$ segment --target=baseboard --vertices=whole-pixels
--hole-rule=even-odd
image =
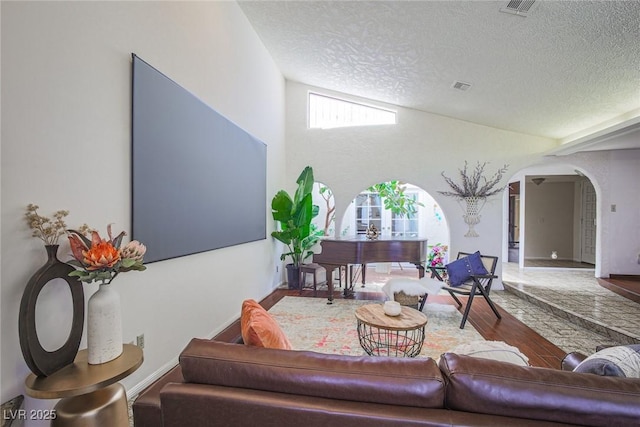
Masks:
[[[609,277],[610,279],[619,280],[637,281],[640,282],[640,275],[617,274],[610,274]]]
[[[570,258],[559,258],[555,259],[555,260],[548,256],[544,256],[542,257],[527,257],[526,256],[525,261],[541,261],[539,260],[546,261],[558,261],[577,262],[581,262],[581,261]]]
[[[177,355],[176,357],[171,360],[147,377],[127,390],[127,395],[130,400],[139,394],[139,393],[152,384],[176,366],[179,362]]]
[[[177,355],[164,365],[141,381],[130,388],[127,392],[129,399],[133,398],[150,385],[159,379],[173,368],[179,364],[179,355],[187,344],[181,347]],[[235,315],[228,319],[226,327],[217,328],[209,333],[205,338],[208,339],[213,339],[218,337],[235,324],[239,322],[239,317]]]

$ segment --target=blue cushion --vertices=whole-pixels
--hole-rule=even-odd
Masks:
[[[476,253],[471,254],[467,257],[473,274],[482,275],[489,274],[482,261],[481,255],[479,251],[474,252]]]
[[[456,287],[460,286],[470,279],[472,274],[489,274],[482,262],[480,252],[478,251],[470,255],[459,259],[450,263],[445,266],[447,271],[450,286]]]
[[[640,345],[626,345],[606,348],[593,354],[580,363],[574,370],[574,372],[586,373],[590,373],[603,376],[613,376],[633,378],[640,378]]]

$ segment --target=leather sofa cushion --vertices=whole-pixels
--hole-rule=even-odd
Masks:
[[[450,409],[565,423],[593,426],[615,425],[620,426],[636,426],[640,417],[640,380],[615,377],[604,377],[551,369],[524,367],[496,361],[449,353],[445,353],[440,359],[439,365],[447,382],[445,405]]]
[[[445,380],[433,359],[380,358],[368,356],[347,356],[301,351],[270,349],[197,339],[193,339],[181,353],[180,364],[186,382],[224,386],[355,401],[427,408],[443,408]]]
[[[169,384],[162,390],[162,423],[152,427],[206,427],[217,426],[242,427],[393,427],[450,427],[454,426],[481,427],[566,427],[566,424],[555,423],[456,411],[439,408],[424,408],[366,403],[350,400],[341,400],[208,385],[185,383],[187,384]]]

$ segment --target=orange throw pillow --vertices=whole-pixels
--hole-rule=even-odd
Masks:
[[[291,350],[291,344],[277,323],[267,311],[254,300],[249,299],[244,301],[242,305],[241,322],[241,332],[244,343],[248,345],[267,348],[271,348]]]

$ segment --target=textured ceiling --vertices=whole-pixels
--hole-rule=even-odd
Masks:
[[[507,1],[336,1],[240,1],[239,4],[287,79],[340,92],[456,118],[493,127],[558,139],[562,139],[591,127],[621,117],[634,118],[640,115],[640,1],[545,1],[537,0],[527,17],[498,12]],[[456,80],[472,84],[466,92],[451,88]]]

